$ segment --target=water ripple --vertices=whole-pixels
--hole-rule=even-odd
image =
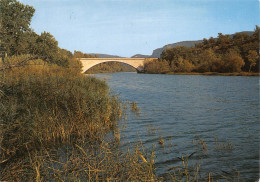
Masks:
[[[219,176],[224,173],[240,172],[240,179],[243,181],[253,181],[258,180],[259,162],[259,133],[260,129],[259,122],[259,82],[258,77],[236,77],[214,76],[186,75],[154,75],[127,73],[119,73],[115,74],[100,74],[96,76],[99,78],[106,78],[108,84],[113,89],[115,93],[120,93],[121,100],[136,101],[141,110],[141,117],[133,116],[129,111],[128,116],[128,127],[122,133],[124,146],[135,143],[141,139],[145,147],[150,148],[155,144],[157,173],[162,176],[167,172],[169,168],[179,164],[178,157],[189,155],[194,152],[196,152],[190,159],[192,163],[201,162],[201,170],[205,172],[214,172],[214,176]],[[200,143],[198,142],[198,138],[206,143],[208,150],[203,150]],[[224,149],[228,142],[231,143],[232,149]],[[164,147],[158,143],[159,139],[164,139]]]

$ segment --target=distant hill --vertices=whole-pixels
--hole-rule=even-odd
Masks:
[[[195,46],[196,43],[201,43],[202,41],[203,40],[199,40],[195,41],[183,41],[171,44],[166,45],[160,48],[155,49],[152,54],[151,57],[158,58],[159,58],[162,52],[167,48],[169,48],[179,46],[191,47]]]
[[[130,58],[150,58],[150,55],[145,55],[139,54],[136,54]]]
[[[183,46],[188,47],[192,47],[196,45],[194,44],[200,43],[204,40],[196,40],[194,41],[183,41],[171,44],[166,45],[160,48],[155,49],[150,57],[159,58],[161,54],[166,48],[170,47]],[[237,32],[240,33],[244,33],[250,35],[250,36],[253,35],[254,32],[252,31],[244,31],[242,32]],[[230,38],[233,38],[234,34],[229,34]],[[217,39],[216,37],[215,39]]]
[[[95,53],[88,53],[91,55],[95,56],[96,55],[100,58],[120,58],[120,56],[114,55],[105,54]]]
[[[254,32],[252,31],[243,31],[241,32],[236,32],[238,33],[242,33],[246,34],[250,36],[252,36]],[[229,37],[232,38],[233,38],[233,36],[237,33],[233,34],[230,34]]]

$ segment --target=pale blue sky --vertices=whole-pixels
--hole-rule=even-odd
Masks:
[[[198,40],[204,38],[217,37],[218,33],[230,34],[241,31],[254,31],[255,25],[259,25],[259,0],[20,0],[20,2],[33,6],[36,10],[30,27],[38,34],[44,31],[50,32],[56,39],[59,43],[60,47],[71,51],[78,50],[87,53],[102,53],[130,57],[135,54],[151,54],[154,49],[158,48],[170,43],[187,40]]]

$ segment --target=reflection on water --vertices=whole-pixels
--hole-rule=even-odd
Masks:
[[[183,75],[156,75],[129,73],[116,73],[112,74],[99,74],[94,76],[102,79],[106,79],[107,83],[114,92],[120,94],[121,100],[136,101],[141,110],[141,116],[138,117],[128,112],[128,119],[127,128],[121,132],[122,136],[122,147],[126,147],[130,143],[134,143],[140,139],[148,150],[155,143],[156,157],[156,166],[158,175],[165,175],[170,167],[179,165],[180,161],[178,157],[192,155],[189,160],[190,164],[200,163],[202,172],[208,173],[213,172],[216,177],[222,174],[240,174],[240,179],[248,181],[253,181],[259,179],[259,96],[258,77],[237,77],[215,76]],[[157,142],[161,139],[164,141],[164,147]],[[205,142],[207,150],[203,149],[202,143]]]

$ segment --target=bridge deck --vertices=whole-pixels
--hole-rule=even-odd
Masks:
[[[80,60],[143,60],[147,58],[145,58],[80,58]]]

